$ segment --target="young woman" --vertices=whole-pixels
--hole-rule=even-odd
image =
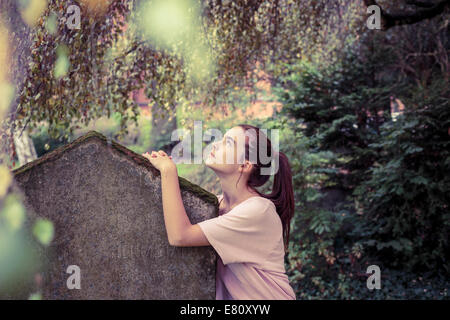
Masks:
[[[216,274],[216,300],[245,299],[295,299],[295,294],[289,283],[284,266],[284,256],[289,237],[289,225],[294,212],[294,200],[290,167],[287,157],[282,153],[278,153],[279,161],[278,170],[275,174],[272,192],[267,195],[260,193],[256,188],[265,184],[271,176],[263,172],[271,166],[270,161],[261,161],[259,148],[265,147],[269,151],[264,155],[272,157],[278,155],[273,152],[270,140],[258,128],[248,125],[239,125],[227,131],[222,140],[214,143],[212,151],[205,163],[219,176],[223,194],[219,196],[219,216],[196,224],[192,225],[187,217],[181,196],[176,165],[166,153],[161,151],[142,154],[161,172],[162,196],[165,225],[169,243],[174,246],[213,246],[219,256]],[[239,141],[245,141],[245,148],[238,148]],[[233,155],[233,161],[227,163],[227,154]]]

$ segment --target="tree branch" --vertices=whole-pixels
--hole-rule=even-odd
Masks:
[[[400,13],[388,13],[374,0],[363,0],[366,6],[376,5],[380,7],[382,22],[383,29],[387,30],[392,27],[401,25],[412,24],[425,20],[430,19],[444,12],[445,8],[450,4],[450,0],[443,0],[436,4],[431,3],[426,1],[418,0],[407,0],[406,3],[420,7],[426,9],[419,10],[415,12],[410,14]]]
[[[121,55],[115,58],[115,61],[119,61],[117,60],[124,58],[129,54],[138,49],[141,45],[145,44],[145,41],[139,41],[141,42],[136,42],[130,49]]]
[[[406,0],[405,4],[412,5],[423,8],[431,8],[435,6],[435,3],[429,1],[417,0]]]

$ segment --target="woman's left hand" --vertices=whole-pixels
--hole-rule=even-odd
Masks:
[[[141,155],[148,159],[155,168],[162,172],[168,170],[175,170],[176,172],[176,166],[172,159],[172,157],[167,155],[164,151],[160,150],[158,152],[154,151],[152,151],[150,155],[147,151]]]

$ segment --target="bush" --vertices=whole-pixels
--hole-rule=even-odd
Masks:
[[[450,272],[449,245],[450,216],[448,195],[450,191],[450,144],[448,132],[450,115],[447,97],[449,96],[450,90],[443,79],[437,79],[429,88],[417,90],[408,100],[422,102],[417,109],[409,110],[395,122],[391,121],[382,126],[378,141],[369,146],[378,155],[377,162],[369,169],[370,177],[367,181],[362,181],[355,193],[359,198],[369,233],[363,243],[374,252],[384,256],[391,267],[400,267],[406,271],[422,271],[430,270]]]
[[[447,299],[448,277],[448,225],[450,221],[448,210],[449,177],[448,134],[448,84],[436,74],[433,82],[423,89],[405,79],[400,80],[382,70],[392,61],[390,51],[381,47],[368,52],[348,50],[340,63],[325,69],[303,61],[291,67],[291,73],[281,80],[277,92],[284,105],[284,114],[288,120],[281,124],[285,138],[281,141],[293,168],[297,212],[292,222],[292,235],[289,253],[286,260],[288,273],[299,298],[310,299],[326,298],[335,299]],[[369,291],[366,286],[366,268],[373,264],[380,266],[382,274],[382,290]],[[390,115],[391,96],[398,98],[409,107],[405,115],[394,122]],[[345,195],[330,200],[330,190]]]

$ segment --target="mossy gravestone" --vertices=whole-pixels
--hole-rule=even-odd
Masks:
[[[216,255],[212,247],[174,247],[169,245],[163,217],[160,174],[144,157],[94,131],[90,131],[85,135],[14,171],[16,182],[25,195],[25,205],[30,212],[32,220],[38,216],[51,220],[55,228],[55,237],[41,258],[47,266],[43,273],[42,294],[44,299],[215,299],[215,269]],[[217,197],[180,177],[183,202],[192,224],[217,216]],[[77,279],[70,276],[75,275],[79,266],[80,289],[74,288]]]

